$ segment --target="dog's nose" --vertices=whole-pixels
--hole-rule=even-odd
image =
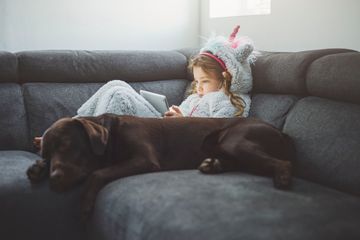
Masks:
[[[50,175],[51,180],[55,182],[56,182],[62,179],[64,175],[64,172],[62,170],[58,169],[57,169],[53,171]]]

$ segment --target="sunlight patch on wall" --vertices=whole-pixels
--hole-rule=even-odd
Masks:
[[[209,8],[210,12],[209,14],[210,18],[231,17],[236,16],[259,15],[265,15],[271,13],[271,0],[210,0],[209,4]]]

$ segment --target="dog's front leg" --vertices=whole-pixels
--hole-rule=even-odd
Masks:
[[[117,179],[129,176],[143,173],[156,171],[159,168],[152,163],[148,158],[142,157],[136,157],[117,165],[95,171],[88,178],[85,184],[82,206],[82,215],[85,221],[90,217],[95,204],[96,198],[99,191],[107,184]]]
[[[27,169],[26,173],[28,177],[28,178],[31,182],[32,183],[38,183],[44,180],[49,177],[49,165],[47,161],[43,159],[39,160],[38,160],[32,165]]]

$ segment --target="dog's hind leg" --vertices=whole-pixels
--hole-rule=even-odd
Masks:
[[[262,168],[264,172],[268,172],[272,175],[273,179],[273,183],[275,188],[286,190],[291,188],[292,182],[292,165],[290,161],[283,160],[273,157],[266,153],[261,151],[257,151],[252,154],[252,156],[247,159],[244,159],[245,164],[253,168],[257,168],[261,169]]]
[[[261,146],[250,141],[245,140],[240,143],[224,141],[213,146],[214,151],[212,153],[210,158],[205,159],[199,167],[199,170],[204,173],[217,173],[229,171],[247,171],[261,175],[271,175],[273,178],[274,187],[281,189],[289,189],[291,185],[292,165],[290,161],[282,160],[272,156],[264,151]]]
[[[232,165],[239,170],[245,169],[245,170],[263,175],[268,175],[270,174],[273,178],[273,183],[275,188],[284,189],[290,189],[292,182],[292,165],[289,159],[283,160],[273,156],[266,152],[265,151],[262,146],[259,145],[250,141],[245,141],[235,147],[228,149],[225,147],[227,146],[223,147],[223,151],[228,155],[228,158]]]
[[[204,160],[198,168],[202,173],[212,174],[224,172],[225,170],[222,165],[221,161],[217,158],[208,158]]]

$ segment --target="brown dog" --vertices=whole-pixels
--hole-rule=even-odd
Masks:
[[[41,141],[41,154],[43,159],[38,161],[27,170],[28,178],[34,183],[38,182],[50,177],[50,188],[56,191],[65,191],[77,184],[86,181],[83,203],[83,214],[91,213],[97,194],[103,186],[110,182],[122,177],[149,172],[198,168],[202,173],[215,173],[227,171],[245,170],[260,174],[272,175],[275,187],[285,189],[289,188],[291,184],[291,161],[295,156],[293,143],[289,137],[270,125],[259,120],[244,118],[220,119],[198,118],[173,118],[155,119],[105,114],[98,117],[65,118],[57,121],[45,132]]]

